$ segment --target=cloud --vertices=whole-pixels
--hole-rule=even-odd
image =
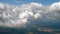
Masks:
[[[23,4],[19,6],[12,5],[1,3],[0,4],[0,26],[6,27],[17,28],[22,27],[26,27],[27,25],[27,23],[31,23],[31,21],[36,21],[37,19],[37,21],[41,20],[42,22],[41,18],[42,19],[45,21],[47,20],[48,21],[47,19],[53,19],[51,20],[55,19],[60,18],[60,9],[59,11],[60,7],[60,2],[53,3],[53,4],[49,6],[45,6],[39,3],[35,3],[34,2],[27,4]]]

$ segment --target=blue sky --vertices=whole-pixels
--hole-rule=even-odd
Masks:
[[[11,4],[20,5],[21,4],[33,2],[37,2],[42,4],[45,5],[49,5],[55,2],[59,2],[60,0],[0,0],[0,3],[4,3]]]

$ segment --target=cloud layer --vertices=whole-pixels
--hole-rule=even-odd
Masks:
[[[49,6],[45,6],[39,3],[35,3],[33,2],[28,4],[23,4],[19,6],[12,5],[1,3],[0,4],[0,26],[7,27],[17,28],[20,27],[26,27],[28,23],[29,25],[32,21],[36,21],[37,20],[38,21],[43,21],[41,20],[48,21],[49,19],[52,20],[60,19],[60,2],[58,2],[54,3]],[[41,23],[42,22],[40,22],[40,23]]]

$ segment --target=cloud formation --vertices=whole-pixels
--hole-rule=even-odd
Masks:
[[[12,5],[1,3],[0,4],[0,26],[7,27],[17,28],[20,27],[26,27],[28,23],[31,23],[31,21],[36,21],[37,19],[37,21],[41,19],[45,20],[49,19],[53,20],[54,19],[60,18],[60,2],[58,2],[54,3],[49,6],[45,6],[39,3],[35,3],[34,2],[27,4],[23,4],[19,6]]]

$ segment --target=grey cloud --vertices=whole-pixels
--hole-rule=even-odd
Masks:
[[[60,2],[54,3],[53,4],[49,6],[45,6],[39,3],[35,3],[33,2],[29,4],[24,4],[20,6],[11,5],[2,3],[0,3],[0,26],[9,27],[13,27],[11,28],[15,27],[14,28],[22,27],[26,27],[27,25],[27,23],[29,23],[33,21],[36,21],[34,22],[39,21],[45,20],[43,21],[49,21],[46,19],[50,19],[54,20],[51,18],[57,19],[55,18],[60,18],[60,9],[59,11],[60,7]]]

